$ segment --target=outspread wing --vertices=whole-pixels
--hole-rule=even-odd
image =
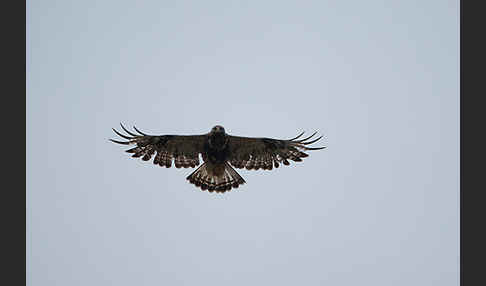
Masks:
[[[322,136],[316,139],[309,141],[316,133],[304,139],[298,140],[304,133],[302,133],[293,139],[285,140],[266,138],[253,138],[233,136],[229,136],[229,162],[236,168],[242,168],[258,170],[258,169],[271,170],[273,167],[278,168],[280,162],[285,165],[289,165],[288,159],[298,162],[302,161],[302,158],[309,156],[302,151],[311,150],[318,150],[326,147],[307,147],[307,145],[314,143],[322,138]]]
[[[120,124],[122,128],[129,136],[123,134],[114,129],[112,130],[119,136],[127,140],[128,141],[119,141],[110,139],[112,142],[125,145],[135,144],[137,146],[125,152],[133,153],[132,157],[142,157],[142,160],[147,161],[155,154],[153,163],[162,166],[170,168],[173,160],[176,168],[184,167],[185,168],[194,167],[200,164],[199,159],[199,155],[203,150],[204,142],[206,135],[159,135],[161,136],[148,135],[140,131],[134,126],[134,130],[140,134],[135,134],[126,129],[123,125]]]

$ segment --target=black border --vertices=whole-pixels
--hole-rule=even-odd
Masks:
[[[484,124],[485,120],[483,115],[485,107],[481,100],[485,95],[484,88],[481,84],[484,79],[484,54],[486,50],[484,42],[484,9],[478,5],[474,7],[473,3],[480,3],[482,2],[460,1],[460,33],[459,37],[460,41],[459,73],[460,77],[460,215],[459,225],[460,252],[459,265],[460,285],[485,285],[484,270],[484,262],[482,246],[486,240],[484,233],[484,220],[481,212],[484,208],[485,201],[479,197],[485,190],[484,183],[478,180],[484,176],[484,170],[482,156],[485,129]]]
[[[459,30],[459,70],[460,102],[460,159],[460,173],[459,177],[460,181],[460,199],[459,238],[459,275],[460,285],[465,285],[464,283],[465,279],[463,274],[464,248],[463,236],[464,204],[463,196],[464,186],[464,174],[463,170],[464,160],[463,154],[464,148],[464,135],[463,131],[464,119],[464,84],[463,70],[464,66],[463,57],[463,47],[464,49],[463,41],[464,19],[463,0],[460,1],[459,22],[460,27]]]
[[[2,28],[1,46],[4,61],[2,67],[3,71],[2,82],[2,125],[2,183],[1,187],[2,195],[2,206],[1,211],[3,224],[1,235],[4,239],[2,244],[4,252],[2,256],[4,264],[2,275],[3,284],[21,285],[26,283],[26,143],[26,1],[8,1],[2,4],[2,16],[0,21]]]

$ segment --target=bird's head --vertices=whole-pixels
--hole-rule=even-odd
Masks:
[[[214,134],[225,134],[225,130],[223,126],[217,125],[215,126],[211,129],[211,133]]]

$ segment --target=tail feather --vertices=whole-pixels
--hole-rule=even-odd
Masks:
[[[233,188],[238,188],[240,185],[245,183],[245,180],[226,162],[222,165],[214,165],[209,163],[205,163],[198,168],[186,178],[189,182],[193,184],[197,187],[200,187],[203,191],[207,189],[210,193],[214,191],[223,193],[232,189]]]

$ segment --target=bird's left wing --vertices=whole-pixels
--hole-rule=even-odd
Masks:
[[[309,155],[302,151],[311,150],[318,150],[326,147],[308,147],[307,145],[311,144],[321,139],[322,137],[309,141],[316,133],[304,139],[297,140],[305,133],[302,133],[295,138],[286,140],[267,138],[254,138],[234,136],[229,135],[228,143],[229,153],[229,162],[236,168],[242,168],[258,170],[258,169],[271,170],[273,167],[278,168],[280,162],[285,165],[289,165],[288,159],[298,162]]]
[[[129,136],[122,134],[113,128],[113,131],[120,136],[128,141],[119,141],[111,139],[109,140],[115,143],[126,145],[134,144],[136,147],[125,151],[129,153],[133,153],[132,157],[142,157],[142,160],[147,161],[155,154],[155,157],[153,163],[161,166],[170,167],[173,160],[176,168],[184,167],[185,168],[194,167],[199,165],[199,154],[203,152],[204,141],[207,135],[161,135],[157,136],[153,135],[148,135],[140,131],[134,126],[134,130],[140,134],[135,134],[126,129],[123,125],[120,124],[122,128]]]

